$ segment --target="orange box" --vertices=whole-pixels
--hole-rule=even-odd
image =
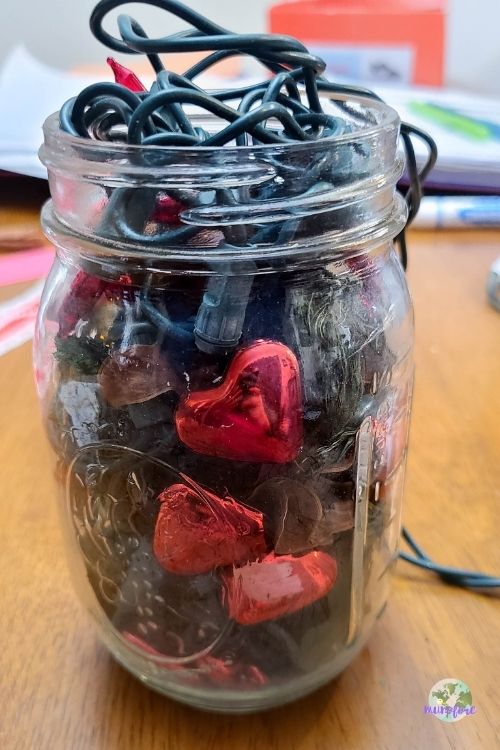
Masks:
[[[351,78],[372,81],[427,85],[442,85],[444,74],[444,42],[447,0],[299,0],[275,5],[269,10],[269,24],[272,32],[292,35],[304,42],[308,47],[326,60],[330,77],[342,75]]]

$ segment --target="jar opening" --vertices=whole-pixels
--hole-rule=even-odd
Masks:
[[[298,143],[249,146],[190,147],[149,145],[141,146],[76,138],[61,131],[55,114],[44,123],[45,141],[39,155],[48,169],[52,200],[51,208],[44,211],[44,225],[49,238],[57,244],[63,234],[110,251],[199,259],[202,252],[210,263],[233,257],[257,258],[308,254],[329,242],[338,253],[348,245],[392,239],[403,229],[407,215],[401,201],[395,195],[395,188],[403,169],[403,158],[398,151],[399,115],[384,103],[368,98],[337,95],[345,121],[340,134]],[[205,116],[204,127],[211,127]]]

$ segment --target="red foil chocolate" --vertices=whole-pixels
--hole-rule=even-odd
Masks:
[[[108,281],[80,270],[76,275],[72,282],[70,289],[64,300],[59,312],[59,336],[63,338],[70,334],[80,320],[86,320],[98,301],[103,295],[108,300],[115,300],[123,298],[132,282],[130,276],[122,276],[115,282]]]
[[[259,558],[266,552],[262,514],[241,506],[231,496],[223,499],[200,487],[198,492],[183,484],[176,484],[166,489],[160,496],[161,507],[156,523],[153,547],[157,560],[167,571],[184,575],[195,575],[209,572],[218,567],[239,564]]]
[[[286,463],[293,461],[299,453],[302,442],[302,403],[299,367],[295,355],[282,343],[259,341],[237,353],[231,363],[222,384],[216,388],[192,393],[180,404],[176,416],[176,425],[180,439],[195,452],[228,459],[253,462]]]
[[[297,611],[325,596],[331,589],[335,583],[337,575],[337,564],[335,559],[322,551],[314,551],[300,557],[289,555],[277,556],[272,552],[263,559],[226,572],[222,576],[225,586],[223,601],[231,618],[243,625],[251,625],[278,618]]]

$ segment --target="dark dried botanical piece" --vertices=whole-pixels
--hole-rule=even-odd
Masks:
[[[279,477],[265,482],[257,488],[249,499],[249,504],[261,510],[264,516],[264,525],[272,539],[274,549],[277,554],[298,553],[312,549],[311,538],[323,515],[321,503],[317,495],[300,482],[286,478]]]
[[[317,480],[314,487],[283,477],[277,477],[262,484],[253,493],[248,501],[251,506],[260,509],[264,516],[264,527],[277,554],[296,554],[331,544],[335,535],[352,528],[354,521],[354,508],[352,500],[344,500],[337,496],[335,483]],[[316,487],[317,482],[322,488],[321,500]]]
[[[171,390],[179,392],[183,389],[182,383],[175,370],[168,364],[158,345],[136,344],[122,351],[118,350],[112,351],[102,366],[99,375],[99,381],[104,398],[114,407],[145,402]]]
[[[109,350],[105,343],[99,339],[86,336],[80,336],[70,335],[63,338],[55,337],[55,345],[56,349],[54,356],[58,363],[65,368],[69,368],[82,375],[95,375],[99,370],[103,362],[108,356]]]

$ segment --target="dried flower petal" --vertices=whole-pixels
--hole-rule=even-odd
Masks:
[[[170,663],[166,662],[161,663],[161,667],[167,670],[184,672],[189,683],[194,684],[203,678],[213,684],[229,686],[237,683],[239,687],[250,686],[261,686],[268,683],[268,679],[260,669],[254,665],[233,662],[207,655],[193,662],[184,664],[177,662]],[[142,649],[145,653],[157,657],[164,656],[161,652],[152,647],[140,638],[129,632],[122,632],[124,639],[136,647]]]
[[[158,346],[153,345],[137,344],[122,351],[114,350],[102,365],[99,375],[99,380],[104,398],[114,407],[145,402],[171,390],[178,392],[182,389],[182,385],[174,370],[167,363]]]
[[[351,470],[354,462],[355,453],[354,446],[350,449],[349,449],[346,455],[335,463],[326,467],[322,469],[321,473],[325,475],[331,474],[332,475],[343,474],[348,471]]]
[[[331,589],[335,583],[337,575],[337,562],[329,555],[320,551],[313,551],[301,557],[285,556],[276,556],[273,552],[260,561],[251,563],[224,573],[222,577],[225,584],[223,599],[231,618],[243,625],[250,625],[278,618],[297,611],[325,596]]]
[[[151,219],[156,222],[170,225],[171,226],[176,227],[181,225],[180,214],[185,208],[183,204],[179,202],[167,195],[160,195],[157,200],[154,212]]]
[[[266,531],[269,529],[276,554],[298,553],[312,549],[311,537],[323,515],[321,503],[317,495],[304,485],[297,481],[286,478],[274,478],[259,486],[249,498],[249,504],[263,512]]]
[[[239,505],[232,497],[223,499],[199,487],[199,495],[194,489],[177,483],[166,489],[160,496],[161,506],[156,525],[154,539],[154,552],[159,563],[170,572],[186,575],[193,575],[209,572],[218,567],[242,563],[259,558],[266,552],[262,514]]]
[[[354,501],[348,496],[353,483],[337,483],[319,479],[314,482],[312,487],[284,477],[278,477],[267,481],[258,487],[249,498],[248,503],[262,512],[264,516],[264,528],[277,554],[296,554],[331,544],[335,535],[352,528],[354,523]]]
[[[59,338],[66,338],[74,329],[79,321],[86,320],[100,298],[104,295],[107,300],[122,299],[131,281],[130,276],[123,276],[116,282],[107,281],[101,278],[80,270],[74,278],[69,291],[64,299],[59,312]]]
[[[312,533],[310,539],[311,546],[317,547],[326,546],[331,544],[335,535],[353,528],[354,524],[354,503],[349,501],[337,502],[330,508],[324,511],[322,519]]]
[[[342,532],[351,530],[354,525],[355,486],[353,481],[339,481],[335,479],[335,475],[328,475],[324,474],[316,477],[313,484],[314,490],[317,494],[322,506],[323,514],[321,521],[316,527],[311,537],[311,544],[316,547],[331,545],[336,535]]]
[[[207,391],[192,392],[180,406],[176,416],[176,424],[180,439],[193,450],[200,453],[235,460],[255,462],[286,463],[295,459],[301,447],[302,433],[301,385],[298,363],[292,352],[284,344],[260,341],[238,352],[232,361],[223,382],[219,387]]]
[[[59,312],[59,336],[63,338],[69,335],[74,329],[79,320],[86,318],[96,302],[102,294],[106,285],[103,280],[95,276],[88,274],[84,271],[79,271],[76,275],[72,283],[68,293],[64,299]]]

